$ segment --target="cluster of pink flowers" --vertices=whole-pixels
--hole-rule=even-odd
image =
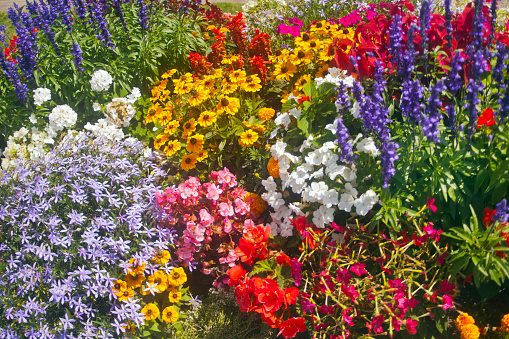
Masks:
[[[235,252],[235,248],[242,237],[244,229],[254,226],[255,215],[251,213],[249,204],[243,200],[247,193],[243,188],[238,186],[235,175],[227,169],[212,172],[209,177],[210,182],[201,183],[197,177],[190,177],[175,188],[168,188],[163,192],[156,192],[156,201],[167,216],[160,226],[175,229],[178,235],[178,240],[174,243],[177,249],[176,253],[179,259],[191,267],[198,261],[203,273],[219,277],[236,264],[239,258]]]
[[[277,33],[282,34],[289,34],[293,37],[295,38],[299,36],[303,25],[304,25],[303,21],[297,18],[286,18],[278,27]],[[289,24],[290,25],[285,25],[285,20],[287,20]]]

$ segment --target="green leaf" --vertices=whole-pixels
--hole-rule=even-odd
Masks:
[[[479,231],[478,219],[476,215],[475,211],[472,206],[473,205],[469,205],[470,211],[471,211],[470,224],[472,232],[475,233]]]

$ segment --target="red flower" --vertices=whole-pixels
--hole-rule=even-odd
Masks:
[[[244,238],[239,239],[239,244],[240,245],[235,248],[235,255],[236,255],[241,258],[241,261],[251,265],[257,257],[257,253],[255,248],[252,242],[249,241]]]
[[[284,338],[291,338],[295,337],[296,333],[300,332],[304,332],[306,329],[305,323],[305,319],[301,317],[297,318],[292,318],[288,320],[283,322],[280,326],[280,331],[278,334],[278,336],[282,334]]]
[[[290,257],[283,253],[281,253],[276,257],[276,261],[278,265],[291,266],[290,261]]]
[[[477,129],[478,129],[482,126],[485,125],[488,127],[489,127],[496,124],[496,123],[493,116],[493,112],[492,108],[489,108],[483,111],[481,116],[479,116],[477,125]]]
[[[237,285],[239,282],[245,278],[246,271],[239,265],[237,265],[228,270],[227,273],[230,278],[229,282],[228,283],[229,286]]]
[[[435,213],[437,209],[438,208],[434,205],[433,204],[435,201],[435,199],[432,199],[428,197],[427,200],[427,207],[432,210],[431,211]]]
[[[271,279],[265,279],[263,282],[263,286],[255,291],[256,292],[258,301],[261,307],[255,311],[259,310],[264,313],[273,313],[277,311],[285,301],[285,292],[279,288],[279,284]]]
[[[285,294],[285,304],[287,305],[291,305],[296,304],[298,296],[299,296],[300,292],[297,287],[291,287],[284,290]]]
[[[491,224],[493,221],[493,215],[497,214],[496,213],[496,210],[493,210],[488,207],[485,207],[483,211],[483,226],[486,228],[491,225]]]

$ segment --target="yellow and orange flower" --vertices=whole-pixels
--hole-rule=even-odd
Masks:
[[[126,330],[126,334],[127,333],[135,334],[136,326],[135,324],[134,326],[134,324],[130,322],[126,322],[126,324],[125,326],[121,326]]]
[[[189,93],[193,88],[193,86],[189,83],[185,81],[179,80],[177,80],[174,82],[175,86],[174,90],[175,94],[182,95]]]
[[[210,126],[217,120],[216,115],[214,112],[210,111],[203,111],[197,121],[200,126],[204,127],[208,127]]]
[[[192,118],[183,124],[183,127],[184,131],[183,136],[188,135],[195,131],[196,129],[196,122],[194,118]]]
[[[456,318],[455,323],[456,328],[461,332],[463,327],[469,324],[473,324],[475,323],[475,319],[467,313],[462,313]]]
[[[175,154],[177,151],[181,149],[181,143],[177,140],[170,140],[164,149],[164,153],[165,152],[167,156],[171,156]]]
[[[239,88],[238,84],[231,82],[226,81],[226,78],[222,83],[222,92],[225,94],[231,94],[238,90],[238,86]]]
[[[167,250],[163,250],[161,251],[157,251],[152,259],[156,264],[160,264],[163,265],[168,262],[171,258],[171,255],[169,251]]]
[[[501,321],[501,329],[506,332],[509,332],[509,314],[505,314]]]
[[[156,138],[154,142],[154,149],[158,149],[162,147],[169,139],[169,137],[167,134],[163,133],[164,134],[159,134]]]
[[[242,133],[239,139],[239,144],[243,147],[249,147],[253,145],[258,139],[259,137],[258,133],[251,129]]]
[[[154,289],[159,293],[161,293],[165,291],[169,286],[168,277],[163,271],[156,271],[154,274],[147,277],[147,283],[151,285],[156,285]]]
[[[460,333],[460,339],[478,339],[480,336],[480,331],[478,327],[476,325],[472,324],[468,324],[463,327],[461,332]]]
[[[140,287],[141,287],[143,281],[145,281],[145,277],[143,275],[139,274],[134,275],[128,274],[124,276],[124,281],[126,281],[128,287],[132,289],[134,289]]]
[[[187,140],[186,150],[191,153],[196,153],[203,149],[203,145],[205,140],[203,135],[199,134],[195,134],[193,135],[188,137]]]
[[[245,81],[246,79],[246,72],[242,70],[236,70],[229,74],[229,79],[234,83],[241,83]]]
[[[169,135],[173,135],[177,130],[179,126],[179,122],[176,120],[172,120],[167,123],[164,132],[165,133]]]
[[[257,194],[256,193],[248,192],[244,197],[244,202],[248,203],[250,206],[250,210],[257,215],[260,215],[266,208],[266,204],[264,200]]]
[[[121,293],[120,294],[116,294],[119,300],[122,301],[127,301],[131,300],[134,296],[134,290],[130,288],[127,289]]]
[[[144,275],[143,274],[145,270],[145,263],[137,259],[133,258],[131,258],[129,262],[130,266],[129,264],[127,271],[129,271],[127,272],[133,275],[140,274]]]
[[[187,277],[182,267],[176,267],[178,268],[173,268],[169,275],[169,276],[168,280],[171,285],[175,286],[179,286],[183,284],[187,281]]]
[[[208,152],[206,150],[202,149],[202,150],[197,153],[196,154],[198,163],[199,162],[200,162],[207,158],[208,156]]]
[[[161,77],[163,79],[171,78],[177,71],[177,69],[171,69],[164,73]]]
[[[181,292],[175,288],[171,288],[169,291],[169,295],[168,295],[170,303],[176,303],[180,301],[182,296]]]
[[[193,89],[189,92],[190,96],[188,100],[189,104],[192,106],[197,106],[200,104],[209,97],[209,91],[206,90],[202,88],[196,88],[194,89]]]
[[[112,289],[114,294],[117,295],[117,296],[122,294],[127,288],[127,284],[125,281],[121,280],[116,280],[113,285]]]
[[[271,157],[268,162],[267,167],[270,176],[271,176],[274,178],[279,178],[280,176],[279,169],[279,165],[277,160],[273,157]]]
[[[255,92],[259,91],[262,87],[260,83],[261,83],[261,79],[256,75],[251,75],[246,78],[244,82],[241,83],[241,87],[247,92]]]
[[[160,311],[159,309],[155,304],[151,303],[146,305],[141,309],[141,311],[145,316],[145,320],[149,321],[154,320],[159,317]]]
[[[196,154],[192,154],[188,155],[185,155],[182,159],[181,164],[181,168],[186,171],[192,169],[196,167],[197,158]]]
[[[290,61],[286,61],[288,62],[276,64],[273,74],[273,75],[277,81],[279,79],[289,81],[292,76],[297,72],[297,67]]]
[[[220,96],[219,98],[219,102],[217,105],[217,113],[219,114],[226,113],[232,115],[233,115],[238,112],[238,111],[240,107],[240,102],[238,98],[231,97],[225,96]]]
[[[262,120],[266,121],[272,119],[275,113],[275,110],[271,108],[263,107],[258,113],[258,117]]]
[[[179,315],[177,311],[175,310],[173,306],[168,306],[163,310],[162,317],[163,321],[164,321],[167,323],[172,323],[177,321],[179,317]]]

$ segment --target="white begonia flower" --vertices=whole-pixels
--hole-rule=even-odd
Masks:
[[[273,220],[282,220],[287,221],[292,214],[292,210],[288,207],[285,205],[283,206],[281,206],[278,210],[273,213],[271,213],[271,216]]]
[[[338,204],[338,192],[334,189],[330,189],[324,194],[322,200],[324,205],[329,208],[333,206],[334,205]]]
[[[327,208],[326,206],[322,205],[319,209],[313,212],[313,218],[312,220],[314,225],[319,228],[323,228],[334,220],[334,208]]]
[[[94,103],[92,107],[94,111],[98,111],[101,110],[101,107],[98,103]]]
[[[282,194],[278,192],[273,191],[271,192],[263,193],[261,196],[268,204],[276,210],[280,207],[285,204],[285,202],[282,198]]]
[[[325,172],[328,175],[331,180],[336,180],[336,177],[343,174],[345,172],[346,168],[347,167],[343,165],[339,165],[335,163],[328,166],[326,167]]]
[[[293,235],[293,226],[284,224],[286,225],[284,225],[281,226],[280,235],[283,237],[289,237]]]
[[[304,140],[304,141],[299,149],[300,154],[301,153],[306,149],[312,146],[312,145],[311,141],[313,140],[313,136],[311,135],[310,134],[306,140]]]
[[[352,183],[348,182],[343,186],[345,187],[343,191],[345,193],[347,193],[351,195],[355,198],[357,196],[358,192],[354,187]]]
[[[309,193],[308,193],[311,200],[307,201],[314,202],[322,202],[324,196],[328,190],[329,188],[327,184],[323,181],[319,181],[321,182],[312,182],[310,186]]]
[[[359,152],[364,152],[369,154],[374,157],[380,155],[380,151],[377,148],[374,141],[371,137],[367,137],[358,143],[356,147]]]
[[[327,141],[329,142],[325,142],[322,146],[321,149],[323,149],[323,151],[331,150],[336,148],[336,144],[332,141]]]
[[[50,126],[56,131],[59,131],[72,126],[76,123],[77,119],[77,114],[69,105],[63,104],[65,105],[59,105],[54,108],[48,117]]]
[[[328,124],[325,126],[325,130],[327,130],[331,132],[335,135],[337,131],[337,126],[338,128],[340,118],[338,117],[337,117],[332,124]]]
[[[356,209],[356,213],[362,216],[365,216],[379,200],[376,194],[373,190],[369,190],[363,194],[358,198],[355,200],[354,205]]]
[[[271,176],[269,176],[266,180],[262,180],[262,184],[267,192],[271,192],[276,191],[277,187],[277,185],[275,182],[273,177]]]
[[[309,180],[316,179],[322,179],[324,175],[324,172],[323,167],[320,167],[320,169],[316,171],[309,176]]]
[[[290,203],[289,206],[290,210],[291,208],[292,213],[296,214],[298,216],[305,216],[305,215],[299,207],[294,204]]]
[[[271,154],[275,159],[279,161],[279,158],[285,154],[285,150],[287,145],[286,143],[280,140],[278,140],[271,148]]]
[[[356,178],[356,170],[354,166],[352,164],[352,168],[346,167],[345,168],[341,175],[346,181],[354,181]]]
[[[338,208],[341,210],[348,212],[352,211],[351,210],[352,205],[353,206],[355,201],[353,196],[352,195],[347,193],[343,193],[338,204]]]
[[[36,106],[40,106],[45,102],[51,100],[51,92],[49,89],[45,88],[38,88],[34,90],[34,103]]]
[[[97,91],[103,91],[108,90],[113,81],[113,80],[111,76],[107,71],[103,70],[98,70],[94,72],[90,81],[91,87],[92,90]]]
[[[291,122],[291,119],[289,114],[285,112],[286,113],[279,113],[277,117],[274,120],[275,124],[279,126],[284,126],[285,130],[288,130],[288,128]]]
[[[360,105],[358,101],[355,101],[355,102],[352,107],[350,111],[354,118],[358,118],[358,117],[360,113]]]
[[[131,104],[135,103],[137,100],[137,99],[141,97],[141,93],[139,89],[140,88],[134,87],[132,90],[131,94],[127,95],[127,97],[126,98],[128,103]]]
[[[307,174],[297,170],[295,170],[290,174],[288,179],[287,182],[288,186],[291,187],[294,193],[300,194],[305,187],[307,186],[306,182]]]
[[[296,108],[292,108],[288,113],[294,117],[294,118],[298,119],[300,116],[302,112],[300,109]]]
[[[35,115],[35,114],[32,113],[29,118],[29,120],[32,124],[36,124],[37,123],[37,119]]]

